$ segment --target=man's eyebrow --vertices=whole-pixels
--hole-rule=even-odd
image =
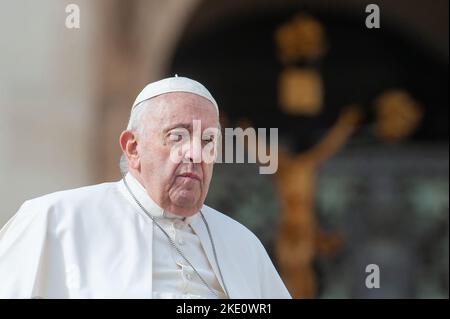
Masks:
[[[179,123],[174,124],[165,129],[164,132],[167,132],[175,128],[184,128],[189,130],[192,126],[192,124],[190,123],[179,122]]]

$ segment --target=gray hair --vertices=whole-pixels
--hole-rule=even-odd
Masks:
[[[127,126],[127,130],[129,130],[140,133],[143,133],[143,125],[141,125],[145,114],[148,109],[151,109],[147,107],[149,103],[150,105],[150,100],[146,100],[139,103],[139,104],[134,107],[130,115],[129,121]]]
[[[122,154],[119,161],[119,166],[121,175],[126,175],[128,172],[128,163],[124,153],[122,153]]]

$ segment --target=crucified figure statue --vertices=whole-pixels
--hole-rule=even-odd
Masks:
[[[293,154],[285,150],[279,151],[279,167],[275,176],[280,196],[282,209],[280,219],[280,224],[276,244],[276,256],[281,275],[294,298],[314,298],[317,293],[315,273],[313,267],[313,262],[317,254],[331,254],[341,245],[342,240],[338,234],[326,234],[321,231],[316,219],[315,208],[317,172],[321,165],[338,152],[344,145],[358,126],[362,117],[360,109],[356,106],[351,106],[344,109],[333,126],[317,144],[310,149],[299,154]]]

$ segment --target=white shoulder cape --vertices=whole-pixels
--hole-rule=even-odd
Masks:
[[[25,202],[16,214],[0,231],[0,298],[152,298],[152,252],[152,236],[153,228],[152,221],[134,202],[121,181],[53,193]],[[215,245],[218,259],[225,283],[231,298],[291,298],[261,243],[251,231],[232,219],[205,205],[202,211],[209,225]],[[192,220],[191,225],[200,238],[203,247],[216,275],[220,279],[212,248],[205,225],[198,213]]]

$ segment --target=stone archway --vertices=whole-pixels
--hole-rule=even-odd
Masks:
[[[98,154],[97,166],[93,168],[95,180],[108,180],[119,177],[117,163],[120,153],[117,140],[121,130],[125,125],[131,103],[144,84],[162,77],[168,72],[173,56],[182,37],[194,34],[213,27],[222,21],[230,20],[243,13],[256,12],[268,12],[289,7],[309,7],[326,8],[331,11],[359,11],[363,14],[364,5],[358,1],[350,0],[334,3],[327,1],[304,1],[300,4],[296,1],[287,0],[281,1],[260,0],[240,1],[219,0],[215,1],[189,0],[182,1],[172,0],[158,0],[152,1],[138,0],[122,1],[121,0],[95,2],[97,12],[101,12],[101,36],[105,38],[104,45],[99,52],[101,84],[98,96],[97,124],[100,128],[101,134],[95,138],[93,153]],[[405,32],[411,28],[438,57],[445,59],[448,55],[448,30],[442,30],[442,24],[447,18],[441,9],[446,3],[441,1],[438,5],[426,4],[428,10],[422,10],[408,2],[409,10],[401,10],[406,2],[379,1],[384,15],[394,22]],[[432,23],[427,23],[430,14],[434,17]]]

